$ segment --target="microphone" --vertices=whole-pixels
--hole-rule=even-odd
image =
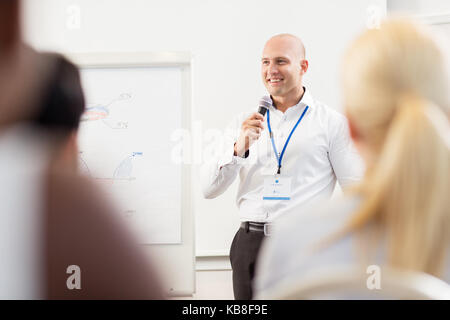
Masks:
[[[259,113],[264,116],[269,107],[272,105],[272,101],[270,97],[270,96],[265,95],[260,99],[259,104],[258,113]]]

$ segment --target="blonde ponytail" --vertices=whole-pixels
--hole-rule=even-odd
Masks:
[[[360,208],[349,224],[350,231],[357,231],[372,222],[387,236],[388,260],[389,264],[396,267],[422,271],[438,275],[449,243],[450,223],[450,197],[448,193],[450,189],[450,155],[447,143],[428,113],[444,115],[436,106],[414,95],[408,95],[399,97],[391,123],[386,131],[377,161],[369,167],[364,181],[358,190],[364,199]]]

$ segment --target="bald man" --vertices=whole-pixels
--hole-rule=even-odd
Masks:
[[[202,185],[205,198],[214,198],[223,193],[239,174],[240,180],[237,201],[241,225],[232,242],[230,253],[230,259],[233,271],[233,287],[235,299],[252,299],[252,282],[259,249],[265,237],[269,236],[275,220],[284,215],[300,214],[305,205],[319,199],[330,198],[337,182],[344,187],[360,179],[363,173],[362,161],[351,142],[346,117],[314,99],[303,83],[303,77],[308,69],[304,45],[300,39],[291,34],[280,34],[269,39],[264,47],[261,62],[262,80],[270,96],[268,109],[265,116],[255,112],[238,116],[228,129],[226,144],[223,155],[210,161],[202,167]]]

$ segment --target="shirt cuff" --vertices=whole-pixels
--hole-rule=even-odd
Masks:
[[[249,150],[247,150],[244,156],[245,157],[234,156],[234,144],[227,148],[227,149],[225,153],[221,158],[219,162],[219,171],[223,166],[230,165],[241,165],[247,161],[249,154]]]

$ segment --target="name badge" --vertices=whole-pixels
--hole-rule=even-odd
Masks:
[[[282,176],[276,175],[277,176],[272,176],[264,178],[264,183],[263,200],[290,200],[291,194],[291,177]]]

